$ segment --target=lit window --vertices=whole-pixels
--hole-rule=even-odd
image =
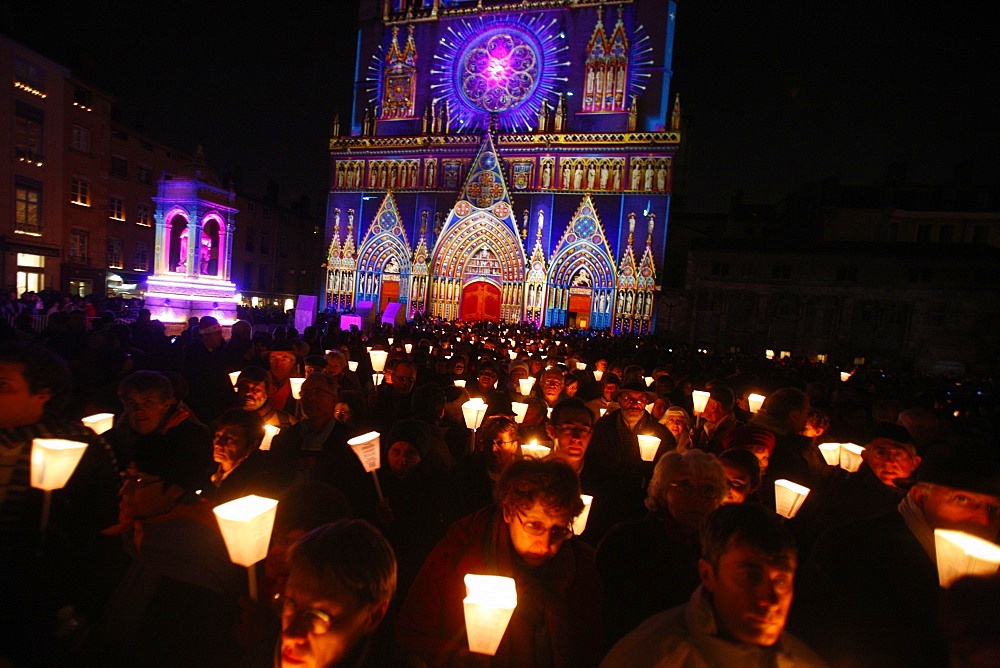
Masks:
[[[125,222],[124,203],[122,199],[117,197],[111,197],[109,200],[109,218],[115,220]]]
[[[143,204],[137,205],[137,215],[136,224],[142,226],[151,227],[150,206]]]
[[[107,262],[109,267],[119,269],[123,268],[123,243],[121,239],[109,239],[107,243]]]
[[[17,101],[15,113],[15,145],[17,158],[23,162],[41,162],[43,151],[42,146],[44,119],[44,111]]]
[[[19,177],[15,180],[15,225],[13,230],[17,233],[38,236],[42,234],[40,210],[41,192],[42,183],[33,180]]]
[[[90,206],[90,190],[88,181],[81,178],[73,178],[71,182],[71,202],[83,206]]]
[[[18,59],[15,66],[14,86],[20,89],[44,99],[47,95],[45,90],[44,73],[41,67],[22,59]]]

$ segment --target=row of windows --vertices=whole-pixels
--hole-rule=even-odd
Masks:
[[[929,243],[933,242],[944,243],[954,243],[963,240],[957,237],[958,226],[951,224],[938,224],[935,235],[935,226],[929,223],[916,224],[913,240],[919,243]],[[971,243],[989,243],[989,225],[973,225]],[[888,241],[900,241],[901,231],[899,223],[890,223],[888,233]]]
[[[107,267],[114,269],[129,269],[137,271],[149,271],[149,244],[140,240],[135,243],[131,266],[126,268],[124,261],[123,244],[123,239],[108,239],[107,244]]]
[[[266,231],[260,231],[260,254],[267,255],[270,251],[270,232]],[[245,250],[248,252],[254,252],[255,248],[256,232],[253,227],[247,227],[247,234],[245,244]],[[287,234],[278,234],[278,246],[277,251],[279,257],[283,258],[287,257]]]

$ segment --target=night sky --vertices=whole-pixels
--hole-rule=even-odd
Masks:
[[[997,183],[1000,148],[1000,76],[994,55],[996,14],[990,3],[843,2],[839,3],[681,0],[678,7],[672,90],[680,93],[685,119],[682,156],[674,182],[690,211],[723,211],[734,191],[742,190],[748,202],[773,203],[798,186],[837,175],[843,183],[880,183],[891,163],[907,163],[910,183],[950,183],[956,163],[971,161],[980,180]],[[0,32],[72,68],[75,73],[143,113],[146,132],[186,152],[202,143],[210,166],[221,174],[236,170],[245,191],[263,193],[268,180],[278,181],[284,202],[307,193],[317,204],[324,200],[328,166],[326,146],[334,106],[345,110],[351,94],[358,0],[272,4],[200,2],[29,3],[1,0]]]

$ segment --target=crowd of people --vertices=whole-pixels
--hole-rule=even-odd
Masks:
[[[211,315],[193,319],[175,336],[143,309],[132,322],[74,316],[73,310],[51,314],[45,331],[0,337],[0,665],[477,666],[996,665],[1000,657],[997,575],[965,576],[946,589],[939,585],[934,529],[956,529],[995,543],[1000,529],[1000,457],[995,440],[997,405],[988,381],[858,367],[845,379],[827,363],[672,349],[661,339],[528,326],[430,321],[368,330],[280,326],[261,332],[242,319],[225,329]],[[250,493],[279,500],[267,558],[257,566],[258,597],[250,599],[245,570],[231,562],[212,509]],[[468,573],[512,577],[518,602],[493,656],[470,651],[463,602]],[[35,437],[86,442],[83,458],[66,487],[46,494],[31,487],[31,450]],[[863,445],[861,466],[853,473],[827,463],[818,445],[829,442]],[[776,513],[775,481],[785,479],[811,490],[791,519]],[[347,441],[374,432],[379,436],[380,467],[370,472]],[[99,435],[81,421],[98,412],[114,415],[113,427]],[[478,397],[487,408],[477,416],[467,403]],[[695,411],[695,390],[708,396]],[[750,394],[766,397],[752,411]]]

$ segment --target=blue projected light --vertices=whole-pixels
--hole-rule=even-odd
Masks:
[[[513,130],[526,130],[535,126],[542,101],[547,100],[551,108],[555,106],[558,91],[565,88],[568,46],[559,36],[560,26],[555,19],[540,14],[529,17],[506,18],[499,20],[481,17],[460,21],[448,27],[434,58],[432,92],[436,99],[447,99],[451,115],[453,130],[479,130],[487,125],[490,114],[497,114],[501,128]]]

